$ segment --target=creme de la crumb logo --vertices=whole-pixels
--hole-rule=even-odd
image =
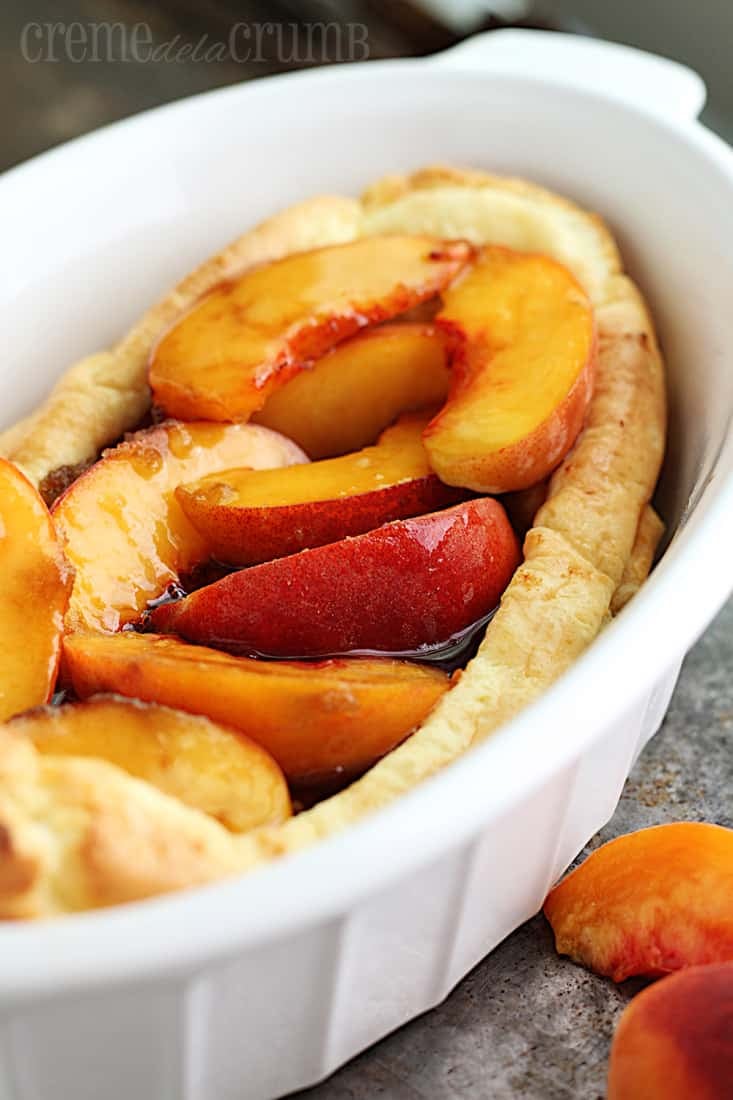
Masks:
[[[155,36],[150,24],[143,22],[128,25],[121,22],[27,22],[21,30],[19,46],[22,57],[30,64],[67,62],[76,63],[205,63],[212,64],[228,61],[243,64],[277,62],[287,65],[310,65],[367,60],[369,56],[368,26],[357,22],[312,22],[308,23],[266,22],[238,22],[232,25],[226,38],[217,39],[205,33],[193,42],[178,34],[163,42]]]

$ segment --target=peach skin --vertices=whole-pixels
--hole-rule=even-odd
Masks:
[[[245,420],[262,407],[272,391],[343,340],[368,325],[385,321],[438,294],[475,254],[468,242],[446,242],[437,237],[397,235],[360,239],[341,245],[293,254],[271,264],[256,268],[212,291],[166,333],[153,352],[148,376],[155,401],[169,415],[184,419]]]
[[[452,369],[454,379],[447,403],[426,429],[424,437],[432,468],[444,482],[492,494],[525,489],[543,480],[567,454],[580,431],[591,398],[596,354],[595,324],[591,303],[569,271],[549,257],[514,252],[500,246],[485,246],[476,262],[444,293],[444,304],[435,321],[453,344]]]
[[[261,825],[280,823],[291,815],[290,799],[284,776],[275,761],[260,745],[234,731],[229,724],[221,724],[164,706],[100,695],[85,702],[38,708],[13,720],[9,727],[15,733],[31,740],[40,754],[54,756],[93,757],[102,759],[215,818],[232,832],[245,832]]]
[[[279,469],[255,471],[246,469],[225,471],[178,488],[175,493],[183,510],[206,543],[211,557],[231,565],[253,565],[367,532],[388,522],[451,506],[467,495],[465,491],[445,486],[430,469],[420,434],[428,419],[424,414],[407,414],[383,433],[376,445],[342,457]]]
[[[117,635],[75,635],[65,638],[65,660],[74,690],[82,699],[103,690],[175,706],[193,714],[202,714],[236,728],[271,752],[293,784],[339,775],[350,776],[363,770],[403,740],[426,716],[451,683],[442,671],[406,662],[384,659],[348,659],[307,663],[258,661],[229,655],[169,638],[126,633]]]
[[[312,459],[323,459],[359,450],[375,441],[379,433],[404,412],[440,407],[448,397],[451,376],[447,360],[447,343],[442,333],[431,324],[395,322],[366,329],[340,344],[314,363],[311,370],[300,372],[271,394],[263,408],[252,419],[282,433],[299,444]]]
[[[613,1040],[608,1077],[608,1100],[729,1100],[733,1095],[733,963],[693,967],[650,986],[633,999],[622,1015]]]
[[[330,656],[364,650],[397,654],[445,641],[494,609],[520,560],[518,543],[501,504],[490,498],[479,498],[443,511],[387,524],[367,533],[235,572],[177,602],[158,606],[149,613],[149,626],[158,633],[176,633],[191,641],[246,654],[282,657]]]
[[[0,571],[3,581],[0,593],[0,722],[28,708],[47,702],[53,690],[59,663],[64,618],[71,589],[72,575],[64,559],[48,510],[35,489],[12,463],[0,458]]]
[[[76,573],[66,625],[68,630],[115,630],[136,617],[170,585],[178,582],[179,573],[191,570],[209,554],[205,542],[184,515],[173,490],[180,482],[239,465],[262,468],[306,461],[306,457],[293,442],[261,426],[168,423],[136,433],[127,441],[108,451],[55,502],[52,513],[67,556]]]
[[[600,847],[553,889],[545,900],[544,911],[554,931],[557,951],[618,983],[634,975],[657,976],[695,965],[733,960],[733,830],[712,824],[685,822],[657,826],[622,836]]]

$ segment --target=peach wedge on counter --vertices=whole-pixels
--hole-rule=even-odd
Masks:
[[[164,706],[101,695],[82,703],[69,703],[56,707],[38,708],[13,720],[9,727],[18,735],[29,738],[42,755],[100,758],[213,817],[234,832],[244,832],[263,824],[277,824],[291,815],[290,798],[284,776],[272,757],[259,745],[226,726]]]
[[[309,464],[269,470],[231,470],[208,476],[195,483],[179,487],[175,494],[185,513],[205,541],[213,558],[236,566],[256,564],[372,530],[389,521],[414,516],[452,505],[467,493],[444,485],[430,469],[421,436],[428,417],[409,413],[381,435],[377,445],[341,457]]]
[[[0,722],[28,708],[47,702],[54,688],[60,653],[64,618],[71,588],[71,574],[64,560],[47,508],[34,488],[12,463],[0,458],[0,571],[4,580],[0,597]]]
[[[473,256],[475,250],[465,242],[446,242],[436,237],[397,235],[361,239],[350,243],[295,254],[251,270],[213,290],[164,335],[151,356],[149,379],[156,403],[169,415],[187,419],[235,420],[246,419],[263,406],[272,391],[331,348],[364,327],[392,318],[439,293]]]
[[[479,498],[443,511],[390,523],[369,532],[235,572],[177,602],[160,605],[149,614],[149,626],[158,633],[177,633],[188,640],[238,652],[275,657],[306,657],[340,654],[362,650],[399,653],[446,641],[494,609],[520,560],[518,543],[501,504],[490,498]]]
[[[712,824],[688,822],[651,827],[618,838],[600,847],[551,891],[543,908],[554,932],[558,952],[617,982],[636,975],[657,976],[697,964],[733,961],[733,830]]]
[[[261,744],[275,758],[292,783],[297,784],[342,773],[347,776],[362,771],[404,739],[422,721],[451,684],[447,675],[437,670],[388,659],[348,659],[313,663],[265,662],[232,656],[172,639],[128,632],[114,636],[76,634],[65,639],[65,660],[75,693],[83,698],[101,691],[111,691],[141,699],[173,704],[183,710],[231,725]]]
[[[609,1068],[607,1100],[725,1100],[733,1095],[733,967],[732,963],[694,967],[666,978],[637,995],[623,1013],[614,1037]]]
[[[294,443],[261,426],[171,422],[136,433],[127,441],[108,451],[57,500],[52,513],[67,557],[76,572],[66,626],[70,630],[115,630],[136,617],[178,579],[179,573],[191,570],[209,554],[206,544],[180,508],[174,491],[180,482],[236,466],[268,468],[306,461],[306,457]]]
[[[273,392],[260,412],[253,415],[252,420],[281,432],[299,444],[311,459],[323,459],[356,451],[374,442],[379,434],[404,412],[440,407],[448,397],[451,376],[447,360],[447,340],[434,325],[396,322],[366,329],[340,344],[314,363],[312,369],[300,372],[283,386]]]
[[[476,263],[447,290],[436,323],[453,342],[453,383],[447,403],[426,429],[424,440],[432,468],[444,482],[495,494],[524,489],[545,479],[569,451],[582,426],[592,391],[596,345],[593,310],[584,292],[567,269],[548,257],[514,252],[496,245],[483,248]]]

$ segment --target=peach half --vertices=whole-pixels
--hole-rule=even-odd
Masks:
[[[35,489],[12,463],[0,458],[0,570],[3,580],[0,596],[0,722],[28,708],[47,702],[54,688],[60,655],[64,618],[71,590],[72,576],[64,559],[48,510]]]
[[[443,307],[435,321],[453,344],[452,366],[453,382],[447,403],[425,430],[424,440],[432,468],[444,482],[482,492],[501,493],[525,489],[543,480],[567,454],[581,429],[592,392],[596,349],[594,314],[587,296],[568,270],[549,257],[520,253],[496,245],[483,248],[475,265],[466,270],[443,295]]]
[[[658,976],[693,965],[733,960],[733,830],[713,824],[688,822],[657,826],[622,836],[599,847],[549,893],[543,909],[554,931],[557,951],[618,982],[635,975]]]
[[[262,407],[273,390],[346,338],[366,327],[392,318],[439,293],[473,256],[475,250],[464,241],[446,242],[436,237],[398,235],[373,237],[293,255],[244,273],[239,279],[222,284],[207,295],[163,336],[151,356],[149,379],[156,403],[169,415],[184,419],[245,420]]]
[[[641,992],[624,1011],[614,1037],[609,1068],[607,1100],[725,1100],[733,1095],[733,963],[694,967],[664,979]]]
[[[306,461],[305,456],[294,443],[261,426],[171,422],[136,433],[129,440],[110,450],[60,497],[51,511],[67,557],[76,572],[66,624],[68,630],[94,630],[113,631],[134,619],[184,573],[203,561],[209,553],[205,542],[184,514],[174,493],[179,483],[234,466],[265,468]]]
[[[490,498],[479,498],[446,510],[386,524],[372,531],[235,572],[181,600],[153,608],[148,625],[158,633],[176,633],[191,641],[245,654],[281,657],[330,656],[358,651],[401,653],[446,641],[487,614],[495,607],[521,558],[516,538],[501,504]]]
[[[288,788],[280,768],[263,748],[225,725],[163,706],[100,695],[87,701],[40,708],[14,719],[10,726],[15,733],[31,740],[43,755],[100,758],[213,817],[234,832],[244,832],[263,824],[277,824],[291,815]]]
[[[366,532],[393,520],[414,516],[455,504],[466,492],[445,485],[431,472],[421,437],[427,418],[419,414],[408,414],[381,435],[377,445],[337,458],[272,470],[228,470],[177,488],[176,494],[182,509],[206,542],[212,557],[235,566],[256,564]]]
[[[298,784],[361,772],[398,744],[422,721],[451,684],[446,673],[411,663],[384,659],[350,659],[309,663],[267,662],[232,656],[167,637],[125,633],[117,635],[76,635],[65,638],[65,660],[75,693],[83,698],[106,690],[148,701],[168,704],[234,727],[261,745],[276,759],[292,783]]]
[[[262,409],[252,419],[284,434],[298,443],[312,459],[324,459],[359,450],[375,441],[380,432],[404,412],[436,408],[444,403],[448,395],[451,377],[447,357],[447,341],[434,325],[402,322],[394,322],[366,329],[340,344],[314,363],[311,369],[297,373],[283,386],[273,392]]]

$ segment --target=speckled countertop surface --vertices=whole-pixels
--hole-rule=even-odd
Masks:
[[[443,1004],[361,1055],[323,1084],[298,1095],[309,1100],[567,1100],[601,1100],[605,1095],[606,1066],[612,1033],[625,1004],[644,983],[632,980],[619,986],[591,974],[555,955],[550,929],[541,915],[521,927],[470,973]],[[664,726],[642,754],[627,783],[613,819],[591,843],[589,849],[616,836],[649,825],[678,820],[705,820],[733,826],[733,605],[731,601],[687,658]]]

